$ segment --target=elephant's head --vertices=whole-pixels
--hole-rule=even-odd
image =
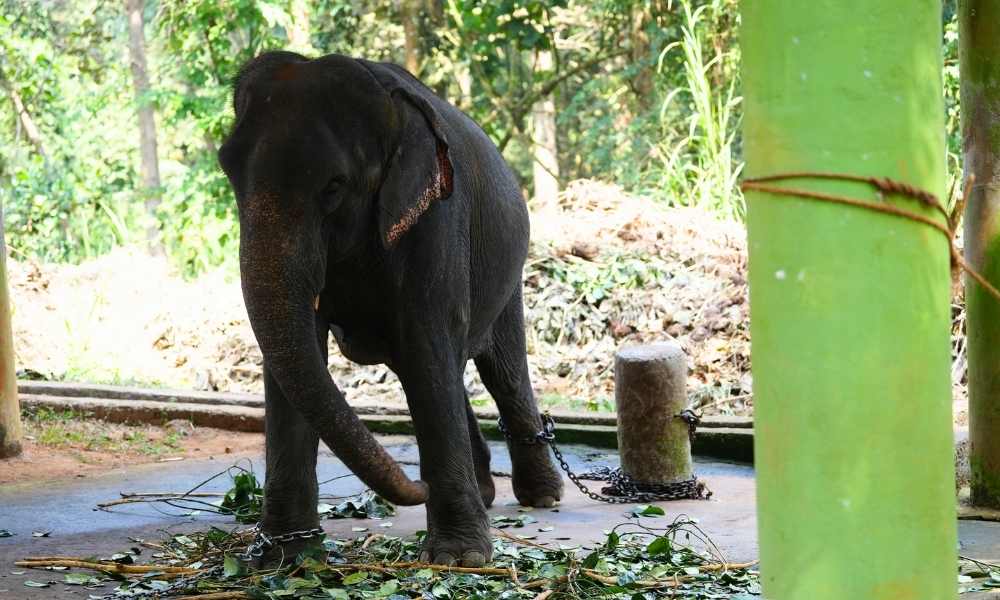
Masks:
[[[342,254],[372,243],[392,248],[431,203],[451,195],[452,171],[447,141],[437,111],[418,93],[416,80],[390,67],[334,55],[312,60],[284,51],[259,56],[244,66],[236,80],[234,99],[236,124],[219,151],[219,160],[234,190],[239,210],[241,281],[248,314],[267,367],[290,403],[305,416],[336,455],[375,491],[397,504],[419,504],[427,498],[426,484],[410,481],[354,414],[329,375],[316,336],[316,302],[324,286],[329,253]]]

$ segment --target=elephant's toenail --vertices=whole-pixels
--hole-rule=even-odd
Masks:
[[[556,501],[554,497],[548,496],[542,496],[536,500],[533,504],[533,506],[541,508],[546,508],[554,506]]]
[[[431,559],[431,555],[430,552],[425,550],[420,553],[419,557],[419,561],[422,563],[429,563]]]
[[[467,567],[482,567],[486,562],[484,554],[477,551],[470,551],[463,554],[462,566]]]
[[[434,560],[435,564],[446,566],[455,566],[457,561],[455,556],[450,553],[446,552],[441,552],[436,555]]]

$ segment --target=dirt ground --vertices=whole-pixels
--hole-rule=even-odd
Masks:
[[[186,422],[170,423],[168,427],[140,426],[128,426],[93,420],[74,419],[59,424],[68,433],[53,441],[51,433],[26,421],[27,436],[21,456],[0,461],[0,486],[88,477],[122,467],[148,463],[213,458],[229,462],[240,456],[261,452],[263,448],[263,434],[236,432],[207,428],[195,428]]]
[[[705,414],[752,414],[753,405],[747,292],[745,231],[741,223],[721,221],[714,215],[694,208],[666,208],[648,199],[629,195],[613,185],[592,181],[571,182],[556,205],[532,208],[532,247],[524,272],[524,299],[532,380],[542,406],[613,411],[613,354],[621,344],[673,338],[681,344],[689,356],[689,391],[693,404]],[[192,282],[179,277],[166,260],[124,248],[80,265],[36,264],[13,255],[8,259],[14,311],[15,347],[22,376],[206,390],[260,392],[262,359],[246,317],[235,265],[204,274]],[[404,400],[395,377],[385,366],[354,366],[332,347],[329,368],[348,399],[400,403]],[[959,335],[955,341],[956,421],[964,422],[964,343]],[[465,382],[474,404],[489,402],[471,362]],[[961,333],[964,311],[956,305],[956,332]]]

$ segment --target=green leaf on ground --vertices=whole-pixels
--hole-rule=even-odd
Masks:
[[[245,572],[245,565],[239,559],[232,555],[226,554],[224,558],[223,567],[223,575],[227,578],[241,577]]]
[[[661,508],[654,505],[638,505],[629,511],[629,515],[637,517],[648,517],[665,516],[665,511]]]
[[[63,583],[70,585],[95,585],[104,582],[103,578],[86,573],[67,573],[64,577]]]
[[[359,571],[346,576],[343,580],[343,585],[354,585],[361,582],[366,580],[368,577],[368,572],[364,571]]]

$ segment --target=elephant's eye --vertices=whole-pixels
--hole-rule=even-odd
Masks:
[[[333,177],[324,187],[320,195],[320,201],[327,213],[332,212],[339,204],[342,196],[342,192],[346,180],[342,177]]]
[[[325,197],[334,196],[339,192],[342,187],[344,183],[344,177],[333,177],[326,185],[323,190],[323,194]]]

